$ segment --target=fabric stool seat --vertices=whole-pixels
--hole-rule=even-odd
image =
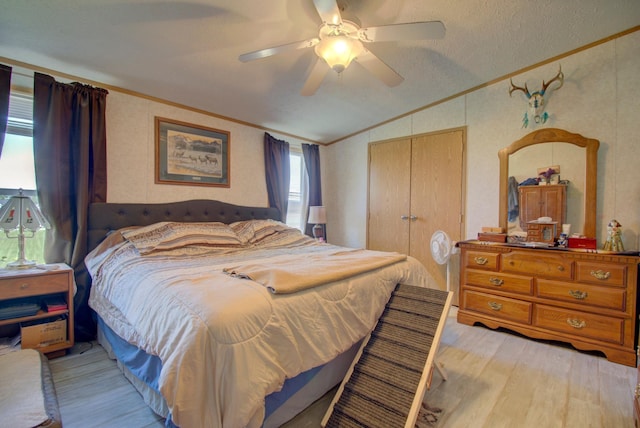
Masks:
[[[35,349],[23,349],[15,351],[0,355],[0,411],[3,426],[10,426],[14,428],[25,428],[40,427],[53,428],[62,427],[62,425],[55,388],[47,357]]]

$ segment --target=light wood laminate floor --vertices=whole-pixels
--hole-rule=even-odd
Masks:
[[[443,335],[438,356],[448,377],[445,382],[435,371],[432,387],[424,396],[430,406],[445,409],[435,427],[496,428],[541,428],[560,427],[625,428],[634,426],[632,401],[637,369],[606,361],[605,357],[577,351],[568,346],[532,340],[514,334],[458,324],[455,319],[456,308],[452,308]],[[148,409],[140,397],[98,344],[80,343],[67,356],[50,361],[65,428],[110,427],[163,427],[165,422]],[[288,424],[287,428],[318,427],[331,398],[327,396]]]

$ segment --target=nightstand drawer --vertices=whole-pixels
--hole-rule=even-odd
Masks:
[[[62,271],[58,273],[49,273],[41,275],[34,275],[22,277],[0,279],[0,292],[3,299],[7,299],[32,296],[60,292],[67,292],[69,289],[69,277],[68,272]]]

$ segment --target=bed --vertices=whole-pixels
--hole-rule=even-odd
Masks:
[[[316,241],[277,221],[279,214],[274,208],[244,207],[207,199],[161,204],[92,204],[89,211],[88,255],[85,262],[92,279],[89,303],[97,315],[100,341],[153,410],[167,419],[167,426],[194,427],[268,427],[281,425],[321,396],[342,380],[362,339],[373,328],[397,283],[428,287],[429,275],[419,261],[403,255],[340,247]]]

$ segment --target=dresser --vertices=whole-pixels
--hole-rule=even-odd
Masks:
[[[637,320],[636,313],[639,257],[632,255],[603,254],[552,248],[546,249],[473,241],[466,241],[458,244],[461,250],[460,269],[460,304],[457,318],[459,322],[470,325],[480,323],[492,328],[503,327],[533,338],[566,342],[581,350],[600,351],[611,361],[636,367],[636,352]]]

